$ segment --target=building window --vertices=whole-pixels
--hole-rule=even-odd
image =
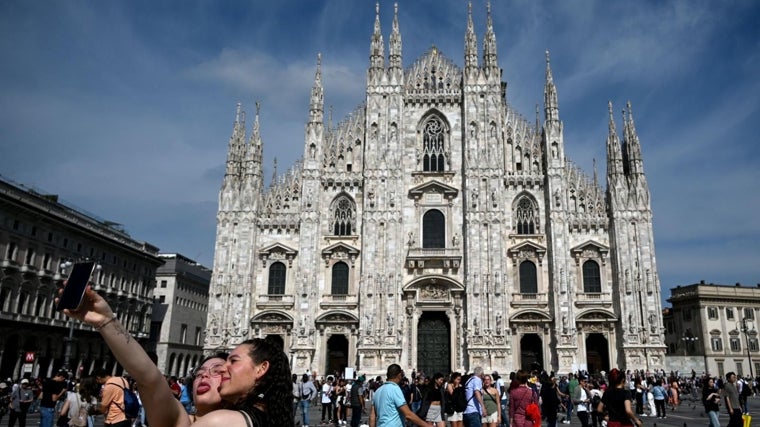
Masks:
[[[159,298],[159,303],[164,304],[165,302],[166,296],[164,295],[160,295]]]
[[[733,308],[727,307],[725,311],[726,311],[726,318],[729,320],[734,320],[734,312]]]
[[[428,210],[423,217],[423,225],[422,248],[445,248],[445,218],[442,212],[438,210]]]
[[[741,351],[741,345],[740,340],[741,339],[732,337],[731,339],[730,337],[730,347],[731,351],[737,352]]]
[[[441,172],[445,170],[446,157],[445,148],[445,138],[446,128],[441,120],[437,116],[433,116],[428,119],[423,128],[423,151],[422,155],[423,167],[423,171],[428,172]]]
[[[744,308],[744,318],[750,320],[754,320],[755,317],[753,308]]]
[[[13,261],[16,261],[17,251],[18,253],[18,247],[16,243],[15,242],[11,242],[8,244],[8,248],[6,254],[6,259]]]
[[[716,362],[716,363],[718,370],[718,377],[722,377],[725,375],[724,368],[724,363],[721,361]]]
[[[601,293],[601,284],[600,269],[598,263],[594,261],[590,260],[583,263],[583,275],[584,293]]]
[[[708,319],[713,320],[717,320],[718,318],[718,309],[715,307],[707,307],[707,313]]]
[[[27,250],[25,263],[28,265],[33,265],[35,260],[35,253],[34,249],[30,248]]]
[[[749,338],[748,340],[748,344],[750,351],[755,352],[756,352],[760,350],[760,346],[758,342],[758,338]]]
[[[286,268],[284,264],[280,262],[275,262],[269,267],[268,292],[269,295],[282,295],[285,293],[286,273]]]
[[[743,370],[743,362],[739,361],[736,361],[736,367],[737,371],[736,374],[738,378],[742,378],[744,377]]]
[[[7,305],[9,300],[10,300],[9,295],[10,297],[10,290],[11,289],[3,287],[5,288],[0,289],[0,311],[8,311],[8,309]]]
[[[682,312],[682,316],[684,321],[691,321],[692,317],[691,309],[689,308],[684,308]]]
[[[538,216],[538,208],[534,201],[529,196],[523,196],[518,201],[516,206],[515,215],[517,234],[536,234],[537,226],[536,227]]]
[[[195,344],[196,346],[200,346],[202,342],[202,328],[200,327],[196,327],[195,334]]]
[[[161,288],[166,288],[167,286],[167,280],[161,280],[160,285]]]
[[[188,327],[187,324],[181,324],[180,338],[180,342],[181,344],[185,344],[186,343],[187,335],[187,331]]]
[[[347,195],[341,195],[333,202],[331,210],[333,214],[333,234],[337,236],[343,236],[352,235],[355,227],[356,209],[354,202]]]
[[[523,261],[519,267],[519,272],[520,294],[538,294],[537,276],[536,265],[530,261]]]
[[[712,338],[711,339],[711,349],[714,351],[721,351],[723,350],[722,345],[722,339],[718,337],[714,337]]]
[[[347,264],[343,262],[338,262],[333,265],[332,270],[332,280],[331,291],[332,295],[348,295],[348,290],[349,268]]]

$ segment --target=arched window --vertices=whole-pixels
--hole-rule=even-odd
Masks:
[[[286,275],[286,267],[283,263],[279,262],[275,262],[269,267],[268,292],[269,295],[282,295],[285,293]]]
[[[583,263],[583,277],[584,293],[601,293],[601,284],[600,269],[598,263],[591,260],[589,260]]]
[[[445,248],[445,236],[446,232],[445,223],[445,218],[442,212],[438,210],[430,210],[424,214],[423,219],[422,246],[424,248]]]
[[[349,268],[347,264],[343,262],[338,262],[333,265],[332,272],[332,286],[331,293],[334,295],[348,295],[348,290]]]
[[[520,294],[538,294],[537,272],[535,264],[530,261],[523,261],[519,267],[519,272]]]
[[[352,235],[355,228],[354,226],[356,214],[356,210],[354,202],[350,198],[345,195],[341,195],[333,201],[332,208],[333,220],[332,218],[333,230],[333,234],[337,236],[343,236]]]
[[[423,151],[422,155],[423,167],[423,171],[428,172],[439,172],[444,171],[446,162],[445,143],[445,138],[446,128],[440,118],[433,116],[425,122],[423,129]]]
[[[536,234],[537,232],[538,209],[534,201],[527,196],[522,196],[518,201],[516,206],[515,215],[517,234]]]

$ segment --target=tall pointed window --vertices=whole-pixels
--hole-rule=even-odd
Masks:
[[[584,293],[601,293],[601,284],[600,269],[598,263],[594,261],[590,260],[583,263],[583,279]]]
[[[520,294],[538,294],[537,272],[535,264],[530,261],[523,261],[519,267],[519,272]]]
[[[269,269],[268,294],[271,295],[282,295],[285,293],[286,273],[286,266],[281,262],[276,262],[271,265]]]
[[[423,150],[422,155],[423,171],[428,172],[441,172],[445,170],[446,157],[445,148],[445,140],[446,128],[440,118],[432,115],[425,123],[423,129]]]
[[[344,295],[348,294],[348,290],[349,268],[347,264],[343,262],[338,262],[333,265],[332,270],[332,284],[331,291],[332,295]]]
[[[423,215],[422,246],[424,248],[445,248],[445,237],[446,233],[445,224],[445,218],[442,212],[438,210],[430,210]]]
[[[537,234],[538,210],[536,203],[529,196],[522,196],[518,201],[515,210],[515,217],[517,234]]]
[[[355,230],[356,207],[353,201],[346,195],[341,195],[334,200],[332,204],[332,214],[333,234],[337,236],[346,236],[351,235]]]

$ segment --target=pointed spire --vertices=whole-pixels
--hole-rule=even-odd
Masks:
[[[275,157],[273,161],[273,172],[271,182],[270,181],[270,186],[274,186],[276,184],[277,180],[277,158]]]
[[[477,37],[474,30],[474,26],[472,18],[472,5],[470,1],[468,4],[468,18],[467,29],[465,37],[465,64],[466,70],[472,72],[478,67],[478,60],[477,56],[478,52],[477,43]]]
[[[536,132],[539,133],[540,131],[540,111],[539,104],[536,104],[535,107],[535,124]]]
[[[487,18],[486,33],[484,39],[483,53],[484,63],[484,69],[492,71],[498,71],[497,54],[496,37],[493,28],[493,21],[491,11],[491,5],[489,1],[487,4]]]
[[[321,123],[323,120],[323,91],[321,75],[321,52],[317,56],[317,65],[314,84],[312,89],[310,101],[310,122],[315,123]]]
[[[233,130],[228,145],[228,149],[225,174],[225,182],[240,175],[240,165],[242,153],[245,143],[245,113],[242,109],[242,105],[239,101],[236,106],[235,118],[233,126]]]
[[[612,102],[608,101],[609,119],[608,127],[607,150],[607,161],[608,177],[615,175],[620,175],[624,173],[623,162],[620,140],[617,133],[614,118]],[[608,183],[608,189],[610,186]]]
[[[626,152],[628,163],[628,169],[631,174],[643,175],[643,165],[640,145],[634,123],[632,108],[629,100],[626,105],[627,109],[627,115],[624,110],[624,136]]]
[[[384,46],[380,22],[380,12],[379,1],[376,5],[376,16],[374,26],[374,30],[371,41],[370,54],[370,69],[384,69]]]
[[[594,187],[597,188],[598,188],[598,175],[596,159],[594,158],[592,158],[593,170],[593,179]]]
[[[389,68],[394,69],[402,69],[402,43],[398,19],[398,3],[394,3],[394,14],[392,30],[389,42]]]
[[[553,76],[551,68],[549,51],[547,49],[546,54],[546,78],[544,94],[545,98],[544,101],[545,119],[547,122],[552,121],[559,121],[559,113],[557,91],[553,80]]]
[[[255,104],[256,108],[256,112],[253,126],[252,133],[249,143],[260,153],[263,144],[262,143],[260,132],[260,102],[257,101]]]

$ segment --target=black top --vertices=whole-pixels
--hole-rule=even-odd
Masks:
[[[602,397],[602,402],[606,411],[609,413],[609,421],[625,422],[629,423],[630,419],[625,410],[625,400],[631,400],[631,395],[628,389],[622,388],[612,388],[608,388],[604,393]]]
[[[557,413],[557,410],[560,404],[559,396],[557,394],[557,388],[552,386],[553,385],[549,383],[545,383],[541,389],[541,393],[542,408],[544,413],[555,414]]]
[[[60,382],[49,379],[44,382],[42,390],[42,398],[40,402],[40,407],[51,408],[55,407],[55,403],[52,399],[54,394],[60,394],[66,387],[66,383],[62,381]]]
[[[720,396],[716,390],[705,388],[703,388],[702,399],[706,412],[713,411],[719,411]],[[708,400],[708,396],[714,393],[714,396]]]

